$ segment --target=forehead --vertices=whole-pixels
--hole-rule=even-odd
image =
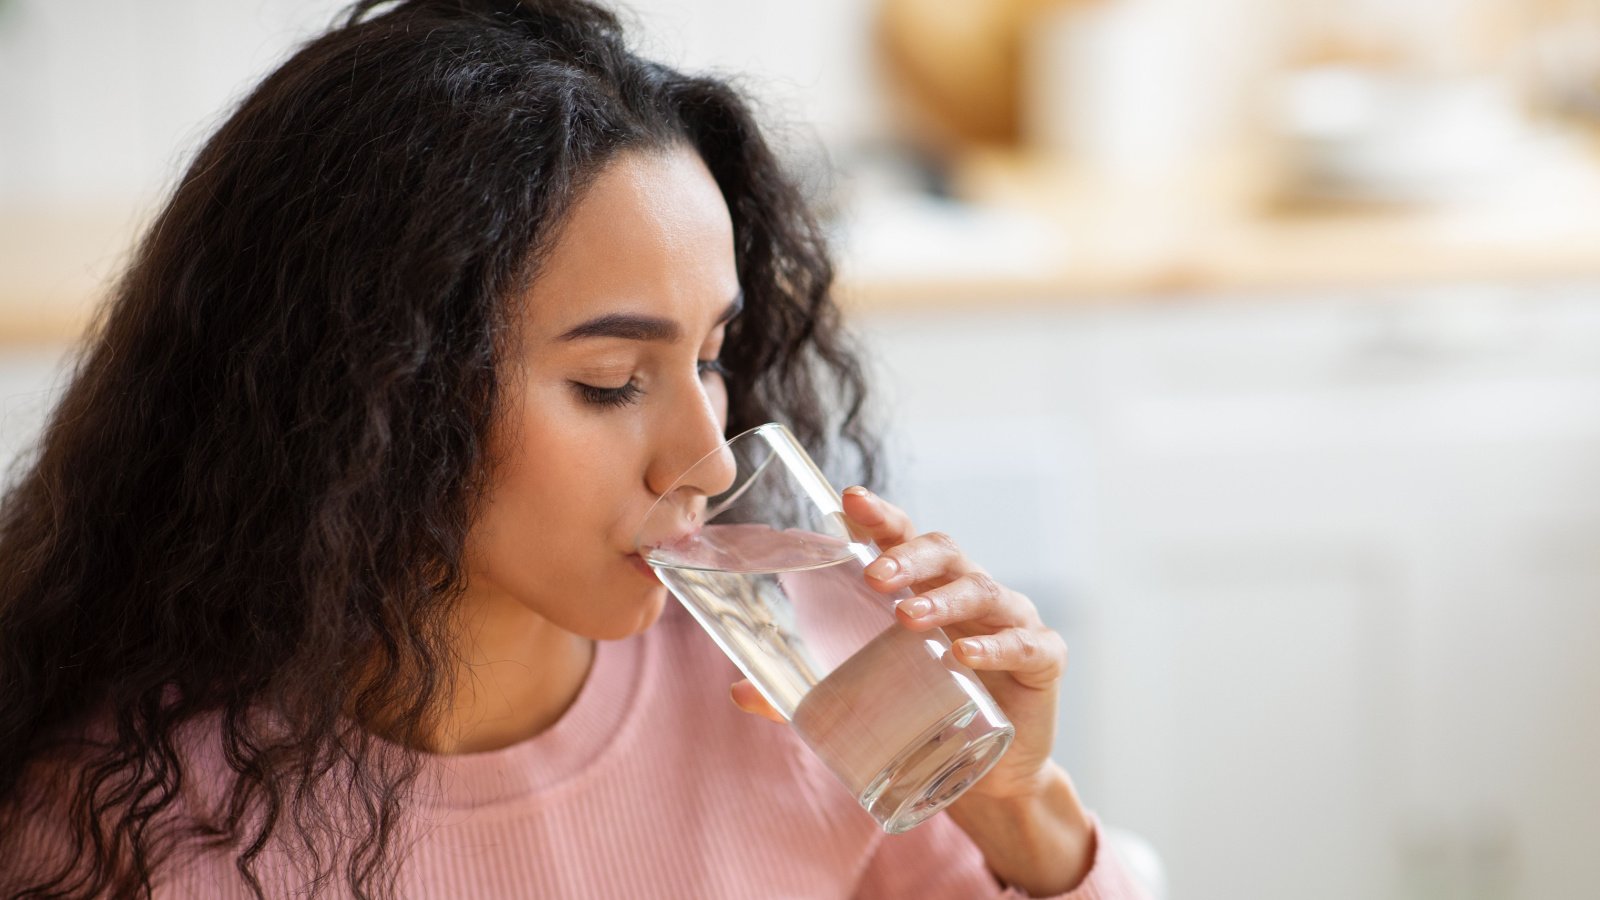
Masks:
[[[596,316],[619,312],[672,318],[692,332],[712,322],[739,290],[731,220],[720,190],[698,154],[684,147],[662,151],[624,153],[599,172],[570,210],[523,303],[524,333],[535,343],[547,343]]]

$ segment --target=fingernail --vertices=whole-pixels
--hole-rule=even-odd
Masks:
[[[961,651],[964,656],[975,659],[983,657],[988,654],[988,649],[986,643],[977,639],[964,639],[958,642]]]
[[[845,489],[843,493],[866,498],[870,498],[871,494],[867,489],[861,486],[852,486]]]
[[[886,556],[880,556],[864,570],[867,576],[882,581],[893,577],[899,570],[899,565],[893,558]]]
[[[909,616],[916,618],[921,617],[932,611],[932,605],[930,601],[924,598],[916,598],[903,604]]]

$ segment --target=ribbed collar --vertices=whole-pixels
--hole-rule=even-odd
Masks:
[[[553,725],[530,739],[493,751],[429,757],[416,785],[414,800],[422,805],[458,809],[472,808],[524,798],[577,778],[618,748],[648,702],[646,672],[659,651],[656,627],[619,641],[597,641],[590,671],[572,704]]]

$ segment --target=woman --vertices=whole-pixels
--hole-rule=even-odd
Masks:
[[[729,434],[777,418],[834,464],[848,450],[872,481],[874,444],[860,421],[864,383],[829,296],[831,272],[818,232],[735,92],[629,55],[611,14],[578,0],[365,0],[342,26],[305,47],[249,95],[201,152],[143,242],[0,519],[0,893],[6,896],[550,896],[627,897],[1118,895],[1128,884],[1049,752],[1064,648],[1024,597],[998,586],[943,536],[915,534],[901,511],[863,491],[851,491],[848,510],[900,566],[872,580],[885,592],[911,584],[933,609],[905,623],[991,640],[988,654],[962,651],[1018,727],[1014,748],[955,808],[906,835],[885,837],[788,731],[709,700],[736,672],[630,554],[631,530],[670,481]],[[734,702],[770,716],[742,682]]]

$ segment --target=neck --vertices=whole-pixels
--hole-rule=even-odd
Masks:
[[[459,663],[454,674],[451,705],[442,716],[428,751],[441,754],[459,754],[495,750],[526,740],[553,726],[571,705],[588,676],[596,642],[552,624],[509,595],[497,592],[469,592],[461,599]]]

